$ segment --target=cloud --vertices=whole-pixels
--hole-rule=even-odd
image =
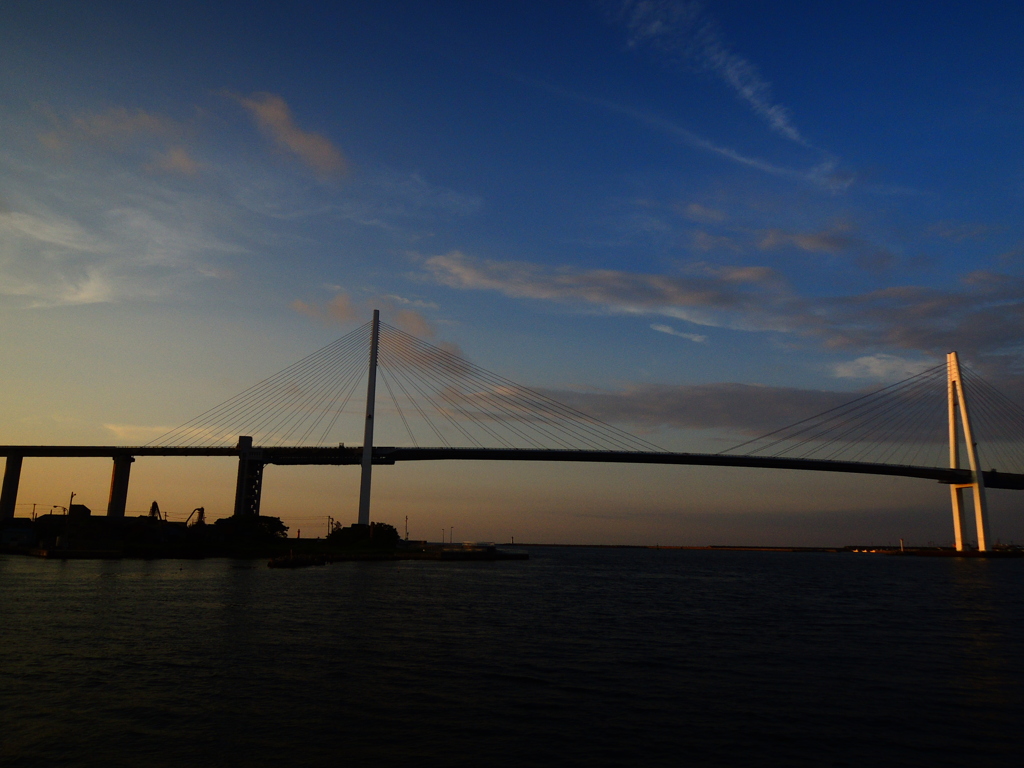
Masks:
[[[347,293],[339,292],[326,303],[308,302],[297,299],[291,302],[290,307],[293,311],[322,323],[331,324],[344,324],[370,317],[370,308],[380,309],[382,321],[392,323],[404,332],[422,339],[431,339],[437,334],[435,328],[421,313],[409,307],[414,306],[432,306],[425,303],[394,296],[381,296],[370,298],[365,302],[355,303]],[[336,290],[341,290],[336,286],[331,287]],[[397,308],[402,304],[405,308]]]
[[[344,293],[338,293],[334,297],[324,304],[308,303],[297,299],[290,304],[292,310],[318,321],[330,324],[335,323],[342,324],[354,321],[359,317],[356,307],[348,295]]]
[[[674,385],[642,384],[611,392],[581,392],[570,390],[545,391],[549,396],[603,421],[629,424],[649,430],[664,427],[680,429],[727,429],[755,436],[798,421],[849,401],[853,396],[848,393],[730,383],[712,383],[696,385]]]
[[[793,123],[789,110],[774,100],[771,84],[763,78],[755,65],[729,49],[722,39],[716,22],[706,12],[702,3],[673,0],[622,0],[619,15],[627,27],[630,46],[646,45],[671,58],[695,63],[701,68],[714,74],[729,86],[739,98],[743,101],[777,133],[803,146],[808,144]]]
[[[778,229],[767,230],[758,245],[763,250],[771,250],[786,246],[792,246],[807,252],[836,254],[854,247],[862,242],[851,236],[852,226],[846,223],[838,223],[825,230],[810,232],[788,232]]]
[[[122,106],[112,107],[104,111],[79,113],[65,119],[47,105],[40,105],[41,110],[53,129],[36,136],[43,146],[52,151],[63,151],[77,143],[85,142],[121,152],[140,147],[166,146],[170,141],[180,141],[185,131],[185,127],[169,117],[139,109],[130,109]],[[167,154],[172,154],[175,150],[168,147]]]
[[[339,175],[346,172],[348,165],[344,156],[330,140],[320,134],[304,131],[296,125],[290,108],[282,97],[269,93],[256,93],[249,97],[233,94],[227,94],[249,111],[259,127],[281,147],[292,153],[313,170],[322,175]]]
[[[178,133],[178,125],[169,118],[139,109],[131,110],[124,107],[113,107],[103,112],[80,115],[72,119],[72,126],[80,133],[95,139],[116,140],[143,135],[169,135]]]
[[[58,247],[69,250],[96,253],[104,251],[108,246],[104,241],[88,231],[76,221],[57,215],[39,215],[8,210],[0,214],[0,235],[4,234],[35,241],[41,244]]]
[[[349,222],[401,237],[405,247],[411,242],[431,235],[439,222],[470,215],[482,206],[481,198],[431,183],[418,174],[406,174],[380,168],[364,168],[343,185],[321,185],[299,184],[287,174],[274,174],[263,168],[251,169],[247,167],[237,169],[232,180],[236,202],[239,206],[260,216],[283,221],[294,221],[313,218]]]
[[[124,107],[112,107],[104,111],[80,113],[65,119],[44,103],[38,109],[55,129],[36,135],[41,144],[51,152],[63,152],[84,145],[94,148],[98,146],[109,152],[130,156],[141,153],[150,155],[152,159],[142,167],[148,171],[160,171],[190,176],[198,174],[199,165],[182,144],[188,127],[167,116],[143,110]]]
[[[770,295],[780,298],[773,272],[764,268],[736,270],[704,268],[705,274],[679,277],[630,273],[614,270],[581,270],[568,267],[553,269],[525,262],[502,262],[473,259],[457,252],[425,259],[424,267],[436,282],[458,289],[495,290],[511,297],[576,302],[599,306],[608,311],[637,314],[660,314],[704,325],[766,329],[776,327],[775,315],[767,309],[771,302]]]
[[[717,236],[701,230],[695,230],[692,234],[691,244],[694,249],[701,252],[722,251],[740,252],[742,250],[740,246],[733,238],[726,236]]]
[[[958,289],[944,289],[921,286],[898,286],[817,302],[817,319],[805,318],[805,323],[820,333],[832,348],[907,349],[937,355],[957,349],[983,361],[989,356],[1002,356],[1014,366],[1019,366],[1024,345],[1024,280],[1018,277],[987,272],[975,272],[962,277]]]
[[[388,313],[382,319],[380,355],[380,363],[384,368],[396,371],[403,369],[414,369],[439,373],[445,376],[463,377],[471,375],[472,364],[465,359],[458,345],[447,342],[421,343],[420,338],[433,336],[434,330],[426,320],[416,312],[402,311],[393,316]],[[388,319],[394,319],[399,332],[392,331],[389,326]]]
[[[607,100],[578,94],[552,85],[540,83],[529,83],[553,93],[582,103],[591,104],[612,112],[626,116],[641,124],[670,136],[696,149],[712,153],[738,164],[767,174],[809,183],[834,193],[843,192],[855,182],[855,176],[849,172],[838,170],[836,158],[828,156],[810,168],[804,169],[795,169],[745,155],[732,148],[724,146],[705,138],[690,130],[660,116]]]
[[[438,213],[460,216],[467,216],[475,213],[483,206],[483,201],[478,196],[462,193],[445,187],[430,183],[416,173],[405,175],[390,173],[381,173],[373,180],[376,195],[389,200],[403,208],[404,216],[431,215]]]
[[[681,332],[676,330],[670,326],[661,324],[651,324],[651,329],[658,332],[686,339],[698,343],[706,343],[707,339],[707,335],[703,335]]]
[[[692,221],[708,224],[714,224],[723,222],[726,218],[725,213],[719,210],[708,207],[695,203],[691,203],[685,206],[680,205],[676,207],[681,214]]]
[[[998,261],[1009,262],[1020,260],[1024,255],[1024,246],[1019,246],[1000,253],[995,257]]]
[[[385,300],[392,302],[396,305],[416,307],[423,309],[431,309],[435,310],[439,308],[436,303],[424,301],[419,299],[411,299],[393,294],[389,294],[382,297]]]
[[[424,339],[433,338],[436,332],[434,328],[421,313],[407,309],[399,311],[395,314],[395,325],[402,330],[411,335]]]
[[[210,261],[243,249],[214,235],[189,211],[196,203],[162,190],[156,193],[119,176],[116,194],[94,180],[78,190],[74,178],[67,178],[65,187],[50,193],[58,207],[67,211],[73,207],[60,197],[73,198],[75,215],[59,214],[36,200],[22,198],[18,210],[0,211],[0,295],[24,297],[34,307],[96,303],[111,303],[132,299],[155,299],[171,295],[187,284],[225,273]],[[117,198],[131,198],[131,206]]]
[[[974,272],[963,277],[958,286],[947,288],[908,285],[846,295],[818,297],[798,295],[775,271],[765,267],[714,267],[699,263],[690,266],[691,275],[675,276],[631,273],[617,270],[586,270],[570,267],[551,268],[533,263],[479,260],[454,252],[424,260],[425,273],[438,283],[460,290],[492,290],[514,298],[553,301],[589,307],[605,312],[674,318],[707,326],[750,331],[774,331],[819,341],[825,348],[861,350],[867,355],[907,350],[926,355],[941,355],[957,349],[969,356],[971,364],[1007,375],[1024,368],[1024,278],[988,272]],[[875,372],[886,374],[880,362]]]
[[[821,253],[831,255],[850,254],[858,265],[866,269],[876,270],[890,267],[897,261],[897,256],[887,248],[873,244],[866,239],[857,235],[853,226],[847,222],[838,222],[825,229],[805,232],[794,232],[777,229],[770,229],[765,232],[757,246],[762,250],[776,250],[781,248],[790,247],[809,253]]]
[[[166,153],[160,154],[150,167],[155,169],[187,176],[194,176],[198,174],[199,165],[183,147],[172,147]]]
[[[720,145],[668,120],[652,114],[606,100],[569,94],[578,99],[630,117],[639,122],[676,138],[691,146],[719,155],[734,162],[772,175],[810,180],[817,180],[820,175],[817,171],[802,172],[762,160],[746,156],[731,148]]]
[[[978,223],[957,223],[943,221],[926,228],[926,234],[959,243],[969,240],[981,241],[994,231],[990,225]]]
[[[44,147],[52,152],[61,152],[66,149],[67,145],[65,140],[58,131],[48,131],[37,135],[38,140]]]
[[[935,360],[909,360],[905,358],[889,354],[880,353],[872,355],[860,357],[852,361],[835,364],[833,368],[833,375],[838,378],[870,379],[888,382],[897,382],[915,375],[935,365]]]
[[[124,441],[129,441],[133,444],[138,445],[143,444],[170,431],[172,427],[159,427],[124,424],[103,424],[103,427],[110,432],[118,439]]]

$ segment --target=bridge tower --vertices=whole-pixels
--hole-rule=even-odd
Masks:
[[[373,313],[369,362],[363,449],[358,517],[357,522],[361,525],[370,525],[370,499],[374,427],[375,393],[379,340],[379,310],[375,309]]]
[[[947,354],[948,427],[949,432],[950,468],[960,469],[960,442],[958,422],[962,428],[969,466],[972,476],[972,483],[950,485],[956,549],[963,552],[964,507],[963,490],[972,489],[978,550],[987,552],[987,508],[984,481],[970,420],[968,406],[956,351]]]

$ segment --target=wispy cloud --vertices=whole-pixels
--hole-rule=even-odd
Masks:
[[[801,169],[788,167],[746,155],[734,149],[712,141],[674,122],[642,110],[605,99],[580,94],[548,84],[530,83],[555,94],[583,103],[587,103],[630,118],[637,122],[674,138],[694,148],[720,156],[732,162],[770,175],[797,180],[812,184],[832,192],[841,192],[849,188],[854,182],[853,175],[840,170],[835,158],[827,156],[809,168]]]
[[[927,235],[937,237],[959,243],[969,240],[981,241],[993,233],[993,226],[980,223],[962,223],[943,221],[930,226],[926,230]]]
[[[392,302],[397,306],[417,307],[415,308],[436,310],[439,308],[437,304],[419,299],[413,299],[393,294],[389,294],[382,297],[385,300]]]
[[[801,296],[771,269],[760,267],[716,267],[700,264],[690,265],[689,273],[677,276],[642,274],[613,270],[583,270],[572,267],[549,268],[535,263],[479,260],[454,252],[425,259],[422,266],[433,280],[456,289],[493,290],[511,297],[575,304],[603,312],[676,318],[700,325],[750,331],[775,331],[818,340],[825,348],[863,351],[866,356],[908,349],[925,355],[940,355],[952,349],[968,350],[974,362],[1006,371],[1024,369],[1024,279],[984,271],[967,274],[956,287],[897,286],[868,292],[827,297]],[[883,378],[892,374],[896,362],[879,356],[872,361],[836,370],[849,374],[864,373]]]
[[[80,252],[97,253],[106,249],[107,245],[103,240],[87,230],[77,222],[66,217],[54,214],[43,213],[42,215],[9,210],[0,213],[0,234],[32,240],[42,244]]]
[[[770,229],[764,232],[757,246],[762,250],[775,250],[790,247],[809,253],[836,255],[846,254],[852,256],[858,265],[867,269],[882,269],[892,266],[896,260],[896,255],[887,248],[872,243],[857,233],[853,225],[848,222],[838,222],[823,229],[807,231],[790,231],[779,229]]]
[[[347,293],[339,292],[326,302],[295,300],[289,305],[293,311],[322,323],[331,324],[347,324],[369,315],[372,308],[380,309],[384,319],[410,334],[425,339],[433,338],[436,334],[436,330],[423,314],[409,307],[414,306],[430,306],[420,302],[416,302],[396,296],[378,296],[359,302],[354,301]]]
[[[696,203],[691,203],[686,205],[681,204],[675,207],[681,214],[692,221],[704,224],[719,224],[725,221],[726,215],[723,211]]]
[[[297,126],[288,103],[279,95],[268,93],[256,93],[248,97],[228,92],[229,97],[235,100],[250,113],[262,131],[270,137],[279,146],[292,154],[317,173],[328,176],[344,174],[349,166],[342,152],[327,138],[320,134],[305,131]]]
[[[863,356],[851,361],[835,364],[832,369],[835,378],[866,379],[889,382],[896,382],[910,377],[927,369],[935,364],[935,360],[908,359],[904,357],[888,354],[881,353],[872,355]]]
[[[839,405],[851,398],[850,394],[817,390],[730,383],[713,383],[698,385],[668,385],[646,384],[634,385],[618,391],[584,392],[569,390],[546,391],[550,396],[604,421],[629,424],[648,430],[663,427],[682,429],[727,429],[747,435],[759,435]]]
[[[693,0],[622,0],[618,15],[628,30],[630,46],[638,47],[647,46],[668,57],[694,63],[701,68],[714,74],[731,88],[738,97],[742,100],[777,133],[803,146],[809,145],[794,124],[789,110],[775,100],[771,85],[750,61],[730,49],[723,40],[717,24],[701,3]]]
[[[651,329],[658,332],[688,340],[697,343],[707,343],[707,336],[703,335],[683,332],[675,330],[673,327],[662,324],[651,324]]]
[[[166,115],[144,110],[118,106],[95,112],[80,112],[65,116],[60,114],[48,104],[38,104],[35,111],[45,117],[47,129],[35,135],[45,149],[63,156],[86,148],[93,150],[97,149],[125,157],[136,155],[148,156],[151,160],[141,165],[147,170],[195,176],[201,168],[185,145],[190,138],[193,126],[178,121]]]
[[[140,425],[107,423],[102,426],[118,439],[131,442],[135,444],[142,444],[162,435],[173,429],[173,427],[161,426],[144,426]]]
[[[319,229],[356,224],[385,231],[397,253],[431,233],[438,222],[475,213],[482,205],[481,198],[430,182],[419,174],[369,167],[345,186],[317,184],[304,172],[305,163],[326,170],[343,168],[343,157],[327,140],[297,128],[284,101],[268,94],[241,99],[252,113],[304,163],[288,166],[266,161],[243,146],[208,148],[207,123],[199,118],[183,122],[149,111],[123,107],[63,114],[43,103],[22,116],[21,139],[0,149],[0,174],[6,181],[0,208],[0,295],[20,298],[23,305],[36,307],[186,296],[200,283],[240,275],[234,256],[249,251],[267,265],[277,257],[267,250],[270,237],[307,250],[316,234],[299,236],[278,223],[319,216]],[[35,143],[41,132],[52,134],[52,145]],[[219,95],[214,105],[230,109]]]
[[[742,250],[741,246],[734,238],[724,235],[714,235],[702,230],[695,230],[691,236],[691,245],[694,250],[703,252],[722,251],[737,253]]]
[[[773,271],[766,268],[738,268],[701,266],[693,275],[675,276],[631,273],[615,270],[583,270],[567,267],[553,269],[527,262],[503,262],[474,259],[458,252],[427,258],[422,264],[435,281],[454,288],[497,291],[512,297],[582,303],[614,312],[634,314],[658,314],[704,325],[766,330],[780,328],[782,313],[772,310],[772,304],[788,300]]]
[[[323,304],[312,302],[307,302],[296,299],[289,305],[293,311],[321,322],[342,324],[351,322],[357,319],[358,315],[357,309],[348,295],[344,293],[339,293]]]
[[[423,227],[429,227],[439,220],[471,215],[480,209],[483,203],[479,197],[433,183],[418,174],[403,174],[387,169],[374,168],[364,169],[345,184],[324,189],[322,185],[303,184],[298,179],[277,173],[272,169],[237,166],[227,171],[239,205],[259,215],[281,220],[295,220],[313,217],[329,217],[380,230],[388,231],[415,239]]]
[[[120,140],[141,135],[177,135],[181,131],[176,122],[165,116],[139,109],[129,109],[125,107],[113,107],[105,111],[96,113],[81,114],[73,118],[72,125],[78,132],[96,139],[111,140]]]
[[[408,309],[397,311],[394,316],[395,325],[401,329],[414,336],[425,339],[434,338],[436,331],[432,324],[420,313],[414,310]]]
[[[852,236],[852,226],[846,223],[839,223],[825,229],[813,231],[795,232],[773,229],[767,230],[758,245],[763,250],[772,250],[787,246],[792,246],[806,252],[836,254],[854,247],[860,242]]]
[[[52,205],[25,199],[16,210],[0,211],[0,295],[20,296],[36,307],[70,304],[108,303],[137,298],[157,298],[173,294],[186,283],[205,280],[225,273],[214,264],[218,258],[244,250],[240,246],[218,237],[198,220],[187,213],[189,203],[162,190],[158,199],[121,177],[118,190],[110,199],[98,183],[90,185],[88,205],[61,205],[61,199],[51,200]],[[65,193],[76,196],[74,183]],[[67,212],[59,214],[53,205]]]
[[[167,152],[159,154],[156,159],[149,167],[154,169],[187,176],[194,176],[198,174],[200,168],[199,164],[184,147],[177,146],[170,148]]]

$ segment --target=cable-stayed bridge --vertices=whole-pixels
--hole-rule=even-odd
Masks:
[[[604,462],[793,469],[909,477],[936,481],[950,485],[957,550],[966,547],[963,491],[971,491],[979,550],[988,549],[985,488],[1024,489],[1024,410],[949,354],[947,361],[875,392],[853,397],[842,405],[717,453],[672,452],[538,392],[470,363],[453,351],[433,345],[380,321],[376,310],[372,321],[143,446],[0,446],[0,454],[7,457],[0,503],[0,520],[12,517],[24,457],[111,457],[114,463],[107,515],[124,516],[132,461],[141,456],[236,456],[239,460],[234,509],[235,515],[259,515],[265,465],[361,465],[358,523],[369,524],[372,466],[408,461],[455,460]]]

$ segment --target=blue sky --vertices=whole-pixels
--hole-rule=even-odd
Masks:
[[[654,386],[669,394],[638,428],[663,420],[655,436],[667,447],[694,447],[708,435],[686,432],[706,397],[737,391],[721,385],[757,384],[766,413],[797,389],[852,391],[882,385],[935,363],[951,348],[1006,391],[1021,392],[1024,164],[1024,59],[1019,51],[1019,3],[608,2],[262,4],[9,3],[0,31],[0,352],[5,360],[3,442],[134,443],[180,423],[360,324],[377,305],[391,321],[518,381],[604,407]],[[691,542],[697,514],[735,539],[792,538],[785,515],[807,512],[819,541],[847,530],[891,538],[900,525],[930,538],[948,537],[944,489],[869,481],[844,496],[849,481],[780,477],[767,505],[760,475],[615,476],[625,490],[588,493],[587,470],[550,470],[528,484],[489,469],[478,493],[457,500],[446,482],[397,472],[381,514],[402,516],[413,498],[426,531],[457,505],[465,533],[496,539],[528,517],[538,538],[644,541],[651,531]],[[95,485],[93,508],[105,506],[105,470],[86,463],[58,471],[45,463],[27,473],[21,500],[62,498],[71,485]],[[336,512],[352,479],[320,475],[270,506],[296,519]],[[165,486],[172,470],[139,470],[132,494],[170,498],[183,509],[219,493],[219,475],[197,481],[196,502]],[[632,486],[658,486],[648,502],[635,502]],[[744,434],[733,422],[716,434],[722,442]],[[702,488],[681,503],[673,488]],[[573,515],[594,507],[602,523]],[[723,481],[731,486],[728,503],[717,504]]]

